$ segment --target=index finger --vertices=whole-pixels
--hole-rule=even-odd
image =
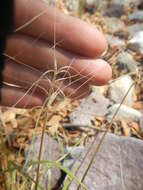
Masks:
[[[56,27],[56,42],[59,42],[59,46],[65,49],[84,56],[91,57],[99,57],[104,51],[106,47],[106,43],[103,34],[94,27],[88,23],[84,22],[77,18],[65,15],[58,10],[54,8],[49,6],[44,2],[42,0],[32,1],[20,0],[16,0],[16,5],[15,24],[15,28],[21,28],[21,32],[45,40],[51,43],[55,42],[54,41],[54,30]]]

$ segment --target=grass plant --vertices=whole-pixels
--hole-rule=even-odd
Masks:
[[[46,122],[50,119],[52,115],[49,111],[50,107],[53,106],[56,99],[59,94],[62,94],[64,98],[63,87],[59,86],[55,91],[56,82],[60,79],[57,79],[57,75],[61,72],[65,74],[61,80],[69,79],[69,82],[74,76],[67,76],[69,68],[62,68],[58,70],[56,59],[56,54],[54,54],[54,70],[48,71],[43,74],[41,72],[41,77],[31,86],[27,92],[28,93],[34,86],[38,85],[41,79],[46,78],[50,83],[51,87],[49,91],[46,99],[42,107],[37,120],[35,127],[35,132],[39,123],[40,118],[44,113],[44,119],[39,153],[38,160],[34,162],[28,163],[28,166],[37,165],[37,169],[36,178],[34,179],[31,178],[28,173],[23,172],[23,166],[19,165],[16,161],[12,162],[9,158],[9,152],[5,143],[4,138],[7,134],[5,126],[1,117],[0,122],[0,135],[1,143],[0,166],[0,181],[6,183],[0,184],[0,189],[3,190],[41,190],[46,190],[39,184],[40,172],[40,168],[43,164],[49,169],[55,167],[59,168],[66,173],[67,177],[65,182],[61,190],[68,190],[70,184],[73,179],[78,185],[78,189],[83,188],[81,189],[87,190],[87,188],[84,184],[84,180],[88,174],[93,162],[94,162],[96,157],[105,138],[114,121],[115,117],[133,85],[131,85],[124,97],[121,103],[113,117],[105,132],[104,132],[102,137],[88,166],[86,171],[83,175],[82,179],[80,181],[76,176],[78,168],[72,171],[67,168],[62,166],[61,161],[69,154],[63,154],[61,158],[57,161],[41,160],[41,154],[42,152],[44,135],[46,130]],[[44,10],[44,11],[14,31],[19,31],[33,22],[48,10]],[[83,1],[79,0],[79,16],[83,15]],[[100,132],[96,132],[95,138],[90,148],[85,157],[85,159],[92,148],[97,136]],[[56,49],[56,26],[55,25],[54,34],[54,49]],[[52,80],[48,79],[47,75],[49,72],[53,72],[52,76]],[[59,141],[60,148],[62,147],[60,139]],[[48,189],[50,189],[50,182],[48,185]],[[10,139],[7,137],[9,143],[10,145]],[[55,21],[56,19],[56,11],[55,13]],[[69,85],[75,82],[72,82],[67,85]],[[72,62],[70,66],[72,68]],[[77,90],[79,89],[75,89],[75,91]],[[10,55],[5,55],[8,56]],[[13,59],[15,58],[10,58]]]

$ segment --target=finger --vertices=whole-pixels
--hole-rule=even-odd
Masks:
[[[104,51],[106,47],[106,44],[105,39],[102,33],[100,32],[94,27],[82,21],[77,18],[71,17],[64,14],[52,7],[49,7],[46,3],[41,0],[33,1],[20,0],[16,0],[16,5],[15,24],[15,28],[19,28],[19,27],[23,26],[21,31],[27,34],[46,40],[51,43],[55,42],[54,41],[54,30],[56,27],[56,41],[60,43],[60,47],[62,47],[75,53],[79,53],[83,56],[94,57],[100,56]]]
[[[18,88],[10,86],[4,85],[3,86],[1,90],[1,100],[0,104],[4,106],[12,107],[12,106],[20,108],[31,108],[37,106],[41,106],[43,102],[42,101],[41,99],[35,96],[33,96],[29,94],[25,94],[25,91],[22,90]]]
[[[11,60],[7,59],[6,62],[5,67],[3,71],[3,81],[10,84],[22,87],[23,88],[28,89],[29,87],[29,90],[35,87],[35,89],[38,94],[43,93],[48,93],[50,86],[50,80],[47,79],[47,77],[45,77],[43,73],[39,71],[25,65],[18,63],[15,62]]]
[[[78,75],[78,78],[83,78],[83,82],[89,80],[88,82],[91,84],[96,85],[102,85],[106,83],[111,79],[112,73],[110,66],[104,61],[103,60],[91,59],[84,57],[79,56],[77,55],[58,48],[54,49],[49,47],[47,43],[44,41],[39,40],[34,43],[34,39],[30,37],[22,35],[15,35],[9,39],[7,43],[6,53],[11,56],[20,61],[30,66],[35,67],[40,70],[44,71],[55,68],[54,67],[54,63],[55,59],[54,55],[56,55],[56,60],[58,68],[58,69],[67,68],[71,75]]]
[[[36,70],[31,70],[33,69],[26,66],[7,59],[3,73],[3,78],[4,82],[11,85],[15,85],[21,88],[25,91],[25,94],[30,93],[31,95],[31,92],[35,94],[34,95],[40,98],[44,102],[46,98],[47,98],[49,93],[48,93],[51,87],[49,80],[40,77],[42,76],[41,72],[40,72]],[[85,81],[85,84],[84,84],[79,80],[75,80],[73,81],[69,79],[68,80],[66,76],[65,78],[65,80],[61,74],[62,79],[57,79],[53,85],[53,92],[57,90],[57,94],[61,94],[62,91],[64,94],[70,98],[77,98],[75,97],[82,98],[88,94],[89,86]]]
[[[30,107],[39,105],[39,104],[31,102],[31,98],[34,101],[33,97],[39,98],[43,104],[48,95],[48,92],[44,94],[43,87],[41,90],[41,87],[46,86],[46,82],[44,79],[41,84],[41,82],[39,82],[40,87],[36,85],[30,88],[29,87],[30,85],[34,83],[31,79],[33,76],[29,73],[31,72],[26,72],[26,68],[21,65],[17,65],[17,64],[13,62],[8,60],[6,63],[6,66],[3,75],[4,80],[7,84],[12,85],[17,85],[20,87],[18,88],[6,85],[3,89],[4,93],[2,100],[2,104],[6,106],[11,106],[15,105],[15,107],[25,107],[23,106],[30,108]],[[85,97],[88,93],[89,89],[89,85],[87,84],[80,83],[80,81],[70,81],[66,79],[67,80],[62,79],[64,80],[59,80],[55,81],[54,87],[54,91],[56,91],[57,95],[61,94],[73,99],[74,98],[81,98]],[[30,81],[27,81],[27,80],[30,76]],[[27,76],[27,78],[24,77]]]

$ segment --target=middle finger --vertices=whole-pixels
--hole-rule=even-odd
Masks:
[[[35,39],[31,37],[23,35],[19,35],[17,34],[8,39],[6,53],[11,56],[27,65],[31,66],[45,72],[46,71],[50,69],[54,69],[54,65],[55,57],[57,63],[58,69],[67,68],[71,75],[78,75],[78,78],[84,77],[83,82],[84,82],[90,78],[90,79],[89,83],[95,85],[102,85],[108,82],[108,81],[111,77],[112,73],[110,66],[104,61],[99,59],[92,59],[80,56],[61,49],[60,48],[56,48],[56,50],[50,47],[45,41],[37,40],[35,42]]]

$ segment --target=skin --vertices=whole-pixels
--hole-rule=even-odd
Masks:
[[[100,57],[106,49],[106,42],[103,34],[94,27],[76,18],[65,15],[59,11],[52,7],[50,7],[42,0],[33,1],[23,0],[15,0],[15,31],[12,36],[11,35],[7,41],[6,52],[5,52],[7,59],[5,68],[3,72],[4,83],[5,83],[2,89],[2,100],[1,104],[7,106],[25,107],[30,108],[34,106],[41,106],[48,95],[49,90],[51,87],[51,82],[47,79],[47,75],[40,80],[35,87],[31,85],[41,77],[43,73],[47,72],[54,69],[54,61],[56,56],[57,68],[59,72],[56,82],[52,86],[55,90],[59,88],[68,96],[72,98],[81,98],[88,94],[90,85],[104,85],[111,79],[112,75],[111,67],[105,61],[100,59]],[[56,48],[54,51],[54,34],[56,34]],[[9,83],[13,85],[6,85]]]

